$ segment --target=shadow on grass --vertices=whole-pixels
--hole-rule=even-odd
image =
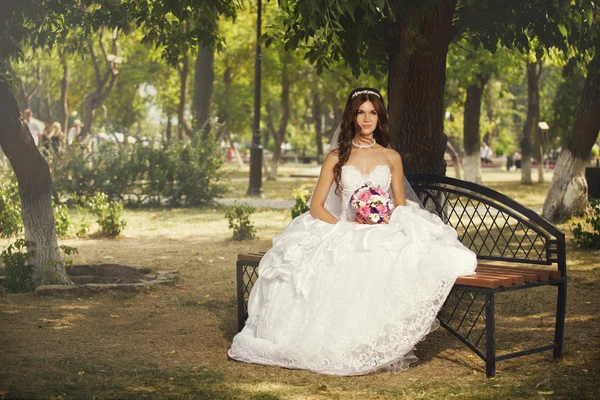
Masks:
[[[204,367],[194,367],[187,369],[161,367],[143,360],[121,359],[111,361],[94,359],[85,361],[68,357],[56,360],[46,360],[47,369],[38,369],[38,375],[31,385],[13,380],[4,380],[2,387],[9,392],[5,399],[40,398],[53,398],[76,399],[83,398],[106,399],[140,399],[144,398],[177,399],[210,399],[214,400],[257,399],[279,399],[269,393],[246,393],[242,390],[231,388],[224,379],[222,372]],[[30,359],[31,364],[40,364],[40,359]]]

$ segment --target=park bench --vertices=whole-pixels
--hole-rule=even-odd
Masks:
[[[564,233],[533,211],[508,197],[484,186],[443,176],[425,175],[412,175],[407,177],[425,207],[436,214],[447,224],[455,228],[462,243],[477,254],[478,264],[475,274],[459,277],[438,316],[440,324],[475,352],[486,363],[486,376],[495,376],[497,361],[552,350],[554,358],[562,358],[566,304],[566,258]],[[496,321],[495,300],[498,293],[535,288],[554,286],[558,289],[555,297],[551,290],[550,298],[553,310],[555,301],[554,337],[543,340],[546,345],[496,355]],[[247,298],[257,277],[258,265],[264,253],[238,254],[237,266],[237,289],[238,329],[242,330],[247,316]]]

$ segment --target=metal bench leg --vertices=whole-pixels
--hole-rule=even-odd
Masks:
[[[553,350],[553,358],[562,358],[563,354],[564,334],[565,321],[566,311],[566,282],[565,282],[558,285],[557,305],[557,309],[555,331],[555,337],[554,342],[559,346]]]
[[[237,300],[238,322],[238,332],[242,330],[245,324],[246,315],[245,311],[244,288],[245,284],[243,280],[243,263],[237,260],[236,265],[236,270],[237,292]]]
[[[488,291],[486,294],[486,343],[486,376],[491,377],[495,376],[496,368],[495,339],[495,317],[494,292]]]

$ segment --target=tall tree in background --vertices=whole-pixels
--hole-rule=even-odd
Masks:
[[[527,60],[526,68],[527,74],[527,114],[521,138],[521,153],[522,157],[521,180],[521,184],[532,184],[531,171],[531,158],[534,152],[534,147],[531,140],[535,141],[535,136],[537,133],[540,116],[540,93],[539,84],[542,68],[542,60],[533,61]],[[543,174],[541,179],[543,180]]]
[[[71,74],[67,55],[65,51],[61,46],[57,46],[63,72],[63,76],[61,81],[60,100],[60,120],[63,130],[63,132],[67,132],[69,128],[69,124],[68,123],[69,119],[68,102],[67,97]]]
[[[202,130],[202,134],[205,139],[210,130],[209,121],[212,103],[212,98],[214,87],[214,52],[209,48],[203,46],[199,48],[196,60],[194,79],[194,93],[192,106],[194,117],[195,131]]]
[[[189,50],[186,49],[182,51],[182,57],[181,61],[177,66],[180,82],[180,89],[178,109],[177,118],[178,116],[177,136],[180,141],[184,140],[185,136],[190,137],[191,135],[191,130],[186,121],[185,116],[186,107],[188,95],[188,86],[190,67],[190,59]]]
[[[107,53],[104,41],[104,34],[107,26],[102,26],[99,31],[98,42],[102,57],[99,61],[92,38],[88,39],[88,51],[93,64],[95,75],[95,90],[86,96],[83,107],[84,109],[84,115],[83,126],[79,135],[78,140],[82,140],[89,134],[94,118],[94,111],[104,103],[114,88],[118,78],[120,65],[122,60],[119,56],[119,42],[118,40],[119,28],[113,28],[111,36],[111,53]]]
[[[477,73],[472,81],[467,88],[464,116],[464,137],[463,139],[465,154],[463,158],[464,172],[464,179],[471,182],[482,184],[481,169],[480,150],[481,144],[480,125],[482,98],[484,89],[490,77],[490,73]]]

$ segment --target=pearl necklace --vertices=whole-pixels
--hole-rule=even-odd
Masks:
[[[374,138],[373,141],[370,145],[363,145],[357,144],[353,139],[352,144],[352,145],[358,148],[364,149],[371,148],[376,144],[376,140]]]

